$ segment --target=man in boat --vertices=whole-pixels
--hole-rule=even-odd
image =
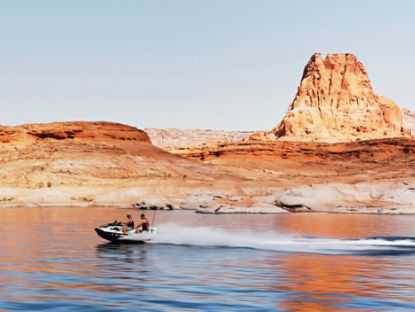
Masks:
[[[143,231],[149,231],[150,224],[149,223],[149,222],[145,216],[145,214],[141,214],[140,219],[138,222],[138,225],[136,229],[136,232],[139,233]]]
[[[126,217],[127,215],[127,222],[122,223],[127,226],[123,228],[123,232],[126,233],[129,231],[133,230],[134,228],[134,224],[135,226],[133,218],[131,214],[127,214]]]

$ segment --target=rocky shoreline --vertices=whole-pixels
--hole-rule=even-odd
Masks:
[[[361,183],[353,185],[335,183],[312,185],[286,189],[279,195],[256,198],[250,206],[237,203],[244,201],[244,197],[234,198],[232,204],[215,200],[199,202],[191,199],[172,200],[154,199],[138,202],[134,208],[144,210],[153,209],[168,210],[185,209],[194,210],[198,213],[218,214],[247,213],[269,214],[288,213],[307,213],[314,212],[368,214],[415,214],[415,206],[413,200],[415,196],[415,182],[400,182],[392,184],[379,184]],[[233,198],[227,198],[228,203]]]
[[[311,185],[288,189],[278,196],[276,203],[278,206],[292,212],[322,212],[345,213],[366,213],[389,214],[415,214],[415,206],[413,200],[415,193],[415,182],[409,182],[387,183],[373,184],[365,182],[352,185],[331,183],[327,184]]]
[[[155,197],[142,188],[127,188],[110,191],[104,188],[71,188],[32,190],[10,188],[6,189],[0,189],[0,208],[13,207],[114,207],[125,209],[148,210],[189,210],[204,214],[267,214],[323,212],[328,213],[379,214],[415,214],[415,206],[413,202],[415,195],[415,180],[374,183],[364,182],[353,184],[336,183],[312,184],[289,188],[257,189],[250,194],[236,194],[228,190],[181,190],[180,196],[169,194],[165,196]],[[75,198],[74,194],[80,195]]]

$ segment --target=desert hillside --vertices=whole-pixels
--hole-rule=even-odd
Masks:
[[[183,176],[197,180],[206,180],[218,178],[219,171],[204,165],[167,152],[153,145],[145,132],[136,128],[121,124],[106,122],[66,122],[64,123],[38,124],[23,125],[16,127],[8,127],[2,126],[0,130],[0,159],[1,185],[11,187],[39,188],[56,186],[111,185],[127,180],[150,180],[156,178],[183,179]]]
[[[211,166],[190,160],[167,152],[153,145],[145,132],[136,128],[120,124],[107,122],[66,122],[62,123],[24,125],[16,127],[2,126],[0,130],[0,202],[6,205],[25,202],[34,203],[88,203],[101,202],[132,203],[142,197],[142,192],[147,192],[146,197],[156,195],[177,196],[180,192],[179,187],[208,185],[217,180],[225,180],[231,183],[239,179]],[[110,192],[115,192],[110,199]]]
[[[310,211],[408,213],[413,211],[408,201],[413,199],[415,187],[415,140],[402,138],[333,144],[310,142],[270,142],[254,141],[232,142],[175,149],[173,154],[152,145],[146,133],[135,128],[119,124],[101,122],[97,123],[57,123],[46,125],[28,125],[10,128],[3,126],[0,147],[0,206],[39,205],[116,205],[122,207],[130,207],[137,201],[139,207],[147,209],[194,209],[200,212],[217,213],[257,212],[262,213],[282,213],[292,211]],[[331,202],[327,202],[325,193],[338,194]],[[316,202],[307,202],[311,198],[321,198]]]

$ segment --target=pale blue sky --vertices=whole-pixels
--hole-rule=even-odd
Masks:
[[[345,52],[353,53],[364,63],[376,93],[390,97],[400,106],[415,110],[414,92],[415,88],[415,1],[307,1],[215,0],[163,1],[49,0],[0,0],[0,124],[11,125],[71,120],[110,120],[141,127],[207,128],[215,129],[244,130],[270,129],[280,121],[296,92],[305,64],[314,52],[328,53]]]

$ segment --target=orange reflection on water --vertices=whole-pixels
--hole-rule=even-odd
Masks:
[[[375,297],[382,298],[384,295],[383,289],[387,276],[382,275],[382,267],[386,266],[390,264],[387,260],[376,258],[356,256],[333,255],[318,255],[296,254],[284,256],[280,264],[284,273],[282,277],[286,283],[282,283],[277,286],[275,290],[294,292],[295,293],[299,292],[300,295],[285,298],[278,308],[290,310],[291,311],[350,311],[350,306],[347,306],[350,300],[347,296],[370,297]],[[394,277],[389,277],[392,281]]]
[[[350,306],[346,306],[350,300],[348,296],[369,297],[377,298],[381,300],[387,298],[389,293],[401,290],[400,286],[391,282],[386,290],[385,285],[397,278],[392,270],[393,260],[387,257],[369,257],[354,255],[335,255],[299,254],[295,253],[279,257],[278,263],[284,273],[283,277],[286,283],[276,286],[275,290],[287,291],[301,294],[290,297],[286,297],[278,307],[291,311],[350,311]],[[290,215],[277,221],[276,226],[285,233],[293,233],[297,235],[344,238],[362,238],[374,236],[384,236],[406,234],[413,231],[414,218],[402,216],[356,215],[326,214],[311,214]]]

